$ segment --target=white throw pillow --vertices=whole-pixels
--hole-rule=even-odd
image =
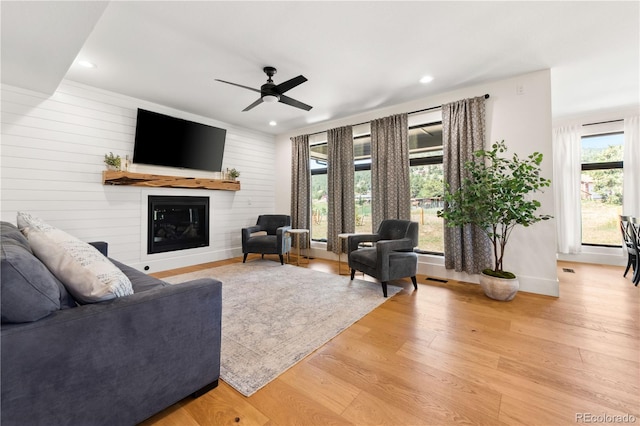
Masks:
[[[93,303],[133,294],[132,284],[126,275],[104,256],[94,247],[58,229],[27,213],[18,212],[17,220],[18,226],[28,240],[33,252],[62,283],[79,303]]]

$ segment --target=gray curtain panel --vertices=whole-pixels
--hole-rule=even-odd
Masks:
[[[383,219],[395,219],[410,220],[410,182],[408,132],[408,115],[403,113],[371,121],[371,159],[372,203],[372,232],[376,232]]]
[[[329,130],[327,147],[328,153],[327,169],[328,187],[328,216],[327,251],[331,251],[336,254],[342,252],[344,248],[340,246],[339,233],[353,233],[355,229],[354,155],[353,150],[353,133],[351,125]]]
[[[299,229],[310,229],[310,208],[311,204],[310,193],[310,151],[308,135],[302,135],[291,138],[292,146],[292,158],[291,181],[292,194],[291,197],[291,212],[292,228]],[[301,238],[301,244],[306,244],[306,241],[302,241],[304,234]]]
[[[443,135],[443,157],[444,179],[451,187],[452,191],[458,189],[461,183],[467,174],[464,168],[465,162],[474,160],[473,152],[484,148],[485,130],[485,98],[482,96],[442,105]],[[445,226],[444,243],[445,267],[459,272],[478,273],[491,265],[492,254],[490,241],[477,227],[470,225],[462,227],[451,227]]]

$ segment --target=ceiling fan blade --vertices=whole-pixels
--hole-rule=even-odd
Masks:
[[[307,80],[308,79],[301,75],[298,76],[293,78],[289,80],[277,85],[274,89],[278,91],[278,93],[282,94],[291,89],[307,81]]]
[[[262,98],[260,98],[253,103],[244,109],[243,112],[249,111],[249,110],[262,103],[264,103],[263,102]]]
[[[312,109],[312,106],[310,106],[301,102],[291,98],[284,95],[280,95],[280,97],[279,102],[295,107],[308,111]]]
[[[243,88],[259,93],[261,93],[262,92],[258,89],[230,82],[222,80],[216,79],[214,80],[217,81],[232,85]]]

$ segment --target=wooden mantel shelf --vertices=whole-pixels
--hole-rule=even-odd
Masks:
[[[103,172],[103,185],[125,185],[151,187],[195,188],[200,189],[221,190],[236,191],[240,190],[240,182],[238,181],[187,177],[159,175],[121,171],[112,171],[108,170]]]

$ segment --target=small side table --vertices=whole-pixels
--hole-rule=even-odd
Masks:
[[[296,240],[297,252],[297,256],[296,263],[299,267],[300,263],[300,256],[301,258],[300,249],[300,236],[303,234],[307,234],[308,238],[307,239],[307,247],[304,248],[307,250],[306,260],[307,258],[307,265],[309,262],[310,238],[310,231],[307,229],[290,229],[285,232],[290,234],[295,235]]]

